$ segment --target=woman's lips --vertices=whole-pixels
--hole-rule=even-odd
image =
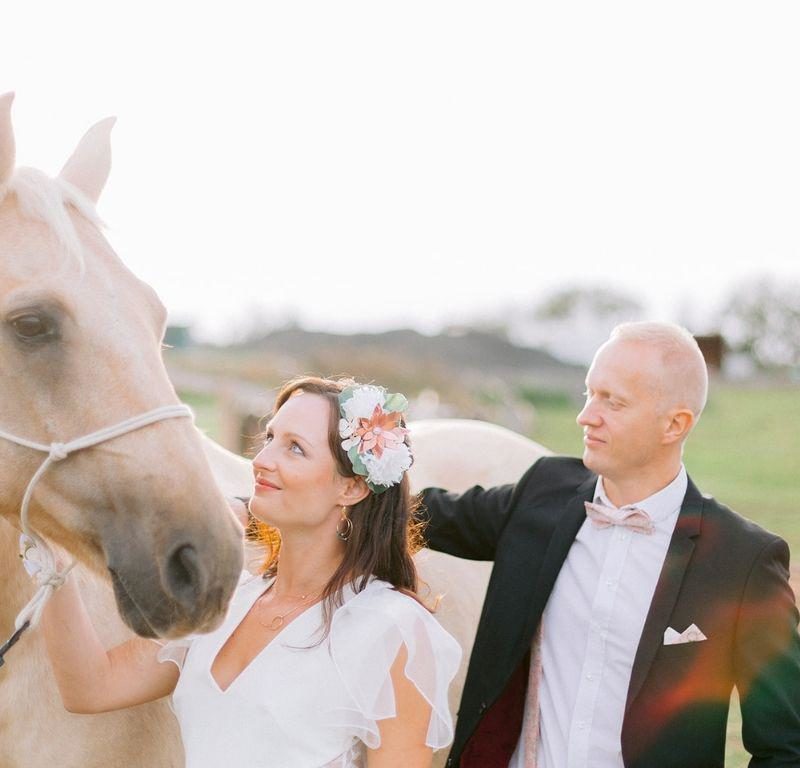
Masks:
[[[256,489],[267,490],[280,490],[280,488],[267,480],[257,479],[255,482]]]

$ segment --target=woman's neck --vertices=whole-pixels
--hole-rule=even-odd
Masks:
[[[335,539],[331,541],[321,541],[318,535],[314,537],[296,536],[289,535],[282,538],[276,585],[281,595],[307,594],[321,591],[341,564],[343,557],[343,547],[341,542]]]

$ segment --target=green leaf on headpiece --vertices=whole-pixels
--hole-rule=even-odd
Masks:
[[[394,393],[387,396],[384,406],[384,410],[388,412],[404,412],[408,406],[408,400],[402,393]]]
[[[375,495],[379,495],[385,492],[391,486],[377,485],[367,480],[367,484],[370,489]]]
[[[354,472],[359,475],[366,477],[368,475],[368,471],[363,461],[361,456],[358,452],[358,446],[352,446],[348,451],[348,456],[352,464]]]
[[[344,405],[349,399],[351,399],[355,391],[355,387],[347,387],[339,393],[338,398],[339,403],[340,407]]]

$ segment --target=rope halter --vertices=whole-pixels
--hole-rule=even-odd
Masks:
[[[66,577],[75,564],[75,560],[59,571],[54,553],[45,540],[30,528],[28,518],[29,507],[34,487],[50,466],[76,452],[99,444],[163,420],[182,417],[192,417],[192,411],[188,406],[181,404],[160,407],[66,443],[54,442],[48,445],[24,439],[0,430],[0,437],[21,446],[48,454],[30,480],[23,496],[20,512],[22,534],[20,538],[20,556],[26,569],[38,586],[36,593],[16,617],[14,642],[27,627],[34,627],[38,625],[45,605],[54,592],[63,584]]]

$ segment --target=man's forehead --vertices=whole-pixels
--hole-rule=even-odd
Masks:
[[[650,387],[653,379],[659,377],[660,361],[649,346],[641,343],[624,340],[614,340],[603,345],[598,351],[588,371],[585,381],[588,387],[620,390],[624,389],[631,390],[643,385]]]

